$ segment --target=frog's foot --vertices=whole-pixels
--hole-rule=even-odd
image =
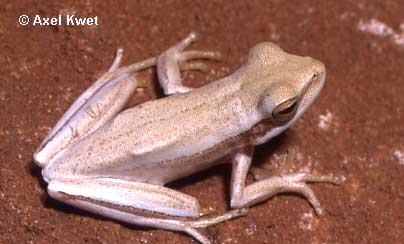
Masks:
[[[331,183],[337,185],[341,184],[344,180],[344,178],[330,175],[315,175],[307,173],[296,173],[282,176],[274,176],[257,182],[245,188],[243,199],[235,199],[232,201],[232,205],[241,207],[245,207],[259,202],[265,199],[267,199],[279,193],[290,192],[301,194],[307,198],[307,199],[314,208],[318,216],[324,215],[324,211],[313,191],[307,183],[310,182],[316,182]]]
[[[206,59],[221,60],[222,56],[219,52],[203,51],[182,51],[187,47],[197,38],[196,34],[192,32],[184,39],[175,45],[164,52],[158,57],[157,64],[157,68],[158,76],[160,84],[163,89],[165,94],[168,95],[179,93],[184,93],[193,89],[190,87],[184,86],[180,74],[180,70],[198,70],[206,72],[209,68],[203,64],[198,62],[194,63],[186,63],[187,61],[195,59]]]
[[[310,187],[307,184],[307,182],[316,182],[331,183],[336,185],[340,185],[344,180],[344,178],[330,175],[317,175],[306,173],[300,173],[290,174],[282,176],[271,176],[270,170],[260,169],[262,168],[251,167],[250,171],[253,175],[255,180],[259,183],[265,181],[268,186],[272,185],[273,189],[276,193],[287,192],[294,192],[299,193],[305,196],[314,207],[318,215],[323,215],[324,211],[320,206],[320,204]]]
[[[279,193],[288,192],[299,193],[306,197],[313,207],[318,215],[323,215],[324,211],[314,193],[307,183],[310,182],[323,182],[335,184],[340,184],[344,181],[344,177],[338,177],[330,175],[316,175],[308,173],[298,173],[271,177],[266,179],[260,180],[250,185],[245,185],[246,176],[250,167],[251,161],[252,150],[246,150],[238,154],[234,157],[231,184],[231,207],[236,208],[248,207],[255,204],[270,198]]]
[[[307,183],[317,182],[326,183],[330,183],[336,185],[342,184],[345,178],[340,176],[326,175],[318,175],[307,173],[295,173],[282,176],[273,177],[267,180],[266,184],[272,185],[273,189],[280,192],[292,192],[299,193],[306,197],[311,204],[315,208],[316,214],[320,216],[324,215],[324,210],[321,206],[318,200],[313,191]]]

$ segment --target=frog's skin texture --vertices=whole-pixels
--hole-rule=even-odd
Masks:
[[[186,232],[203,243],[210,243],[209,239],[199,232],[197,228],[202,228],[246,214],[247,208],[280,192],[295,192],[305,195],[319,215],[323,210],[314,194],[306,182],[320,182],[341,183],[341,178],[302,173],[270,177],[246,186],[245,182],[255,146],[266,142],[286,129],[304,113],[318,95],[325,81],[325,68],[322,63],[309,57],[302,57],[286,53],[275,44],[268,42],[259,44],[251,49],[246,63],[231,75],[196,89],[183,86],[179,70],[204,68],[203,63],[186,63],[193,59],[220,59],[220,53],[204,51],[183,51],[197,37],[193,32],[189,36],[157,57],[124,67],[119,67],[124,51],[118,48],[117,56],[109,70],[77,99],[51,131],[34,155],[35,162],[41,167],[44,180],[48,183],[48,193],[52,197],[66,203],[113,219],[138,225]],[[202,213],[198,200],[193,197],[165,187],[165,184],[208,168],[219,163],[232,163],[231,194],[230,206],[234,209],[220,216],[199,217]],[[146,102],[138,106],[122,111],[123,107],[138,85],[137,71],[151,67],[157,65],[159,81],[167,97]]]

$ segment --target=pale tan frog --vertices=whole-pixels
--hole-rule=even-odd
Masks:
[[[305,195],[319,215],[323,213],[318,200],[306,182],[323,182],[340,183],[342,179],[332,176],[323,176],[301,173],[271,177],[246,186],[245,182],[255,146],[266,142],[286,129],[303,114],[319,94],[325,79],[325,68],[322,63],[309,57],[302,57],[288,54],[272,43],[261,43],[251,49],[246,63],[231,75],[196,89],[184,86],[180,77],[180,69],[198,69],[202,67],[201,63],[192,64],[185,61],[199,58],[212,59],[219,58],[219,53],[198,51],[182,51],[196,38],[193,32],[188,37],[159,56],[125,67],[118,68],[123,54],[122,48],[118,50],[116,59],[110,69],[78,98],[48,135],[34,155],[35,162],[43,169],[42,174],[48,184],[48,192],[50,196],[68,204],[114,219],[138,225],[186,232],[203,243],[211,242],[197,230],[247,213],[246,209],[252,205],[265,200],[280,192],[295,192]],[[165,187],[165,184],[208,168],[218,163],[233,163],[230,206],[234,209],[220,216],[200,217],[201,209],[196,198]],[[167,97],[151,101],[120,112],[139,83],[136,72],[157,64],[159,81]]]

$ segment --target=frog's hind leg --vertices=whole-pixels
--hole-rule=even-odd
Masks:
[[[210,243],[209,239],[199,232],[198,228],[204,228],[234,218],[241,216],[246,214],[246,210],[242,209],[230,211],[220,216],[207,218],[202,218],[194,220],[186,219],[184,217],[198,218],[200,214],[200,209],[198,201],[193,197],[165,187],[155,185],[125,181],[107,178],[99,178],[95,179],[82,179],[78,180],[72,179],[59,180],[51,181],[48,187],[48,193],[52,197],[70,205],[116,220],[141,226],[165,229],[169,230],[185,232],[191,235],[202,243],[206,244]],[[160,213],[160,217],[149,217],[143,216],[148,213]],[[169,216],[178,216],[183,217],[175,219]]]
[[[123,49],[119,48],[116,53],[116,57],[108,71],[104,74],[77,98],[49,133],[35,153],[34,160],[39,166],[45,167],[53,156],[68,146],[80,140],[100,127],[122,110],[133,92],[137,86],[138,81],[135,74],[136,71],[147,68],[156,64],[157,59],[153,58],[124,67],[119,68],[123,55]]]
[[[197,38],[196,34],[192,32],[184,39],[172,47],[167,50],[158,57],[157,66],[158,77],[160,84],[163,89],[165,94],[168,95],[179,93],[184,93],[193,89],[190,87],[184,86],[180,74],[180,70],[191,70],[189,69],[205,71],[208,68],[202,63],[187,64],[186,61],[194,59],[208,59],[219,60],[223,57],[219,52],[203,51],[184,51],[184,49],[190,45]]]

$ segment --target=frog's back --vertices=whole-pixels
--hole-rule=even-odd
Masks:
[[[244,127],[247,131],[254,123],[254,116],[240,120],[240,115],[246,116],[250,111],[239,111],[243,107],[236,105],[241,102],[239,97],[240,85],[236,82],[229,84],[224,84],[227,80],[215,82],[186,94],[176,95],[147,102],[136,107],[124,111],[104,126],[63,152],[64,161],[56,167],[75,168],[74,174],[87,175],[104,175],[109,178],[118,176],[122,178],[155,183],[162,178],[161,174],[156,176],[155,170],[163,171],[160,165],[178,158],[189,158],[203,151],[207,151],[225,138],[231,138],[237,136],[240,132],[240,128]],[[166,168],[166,174],[170,174],[170,170]],[[70,167],[73,163],[75,167]],[[186,167],[182,168],[187,171]]]

